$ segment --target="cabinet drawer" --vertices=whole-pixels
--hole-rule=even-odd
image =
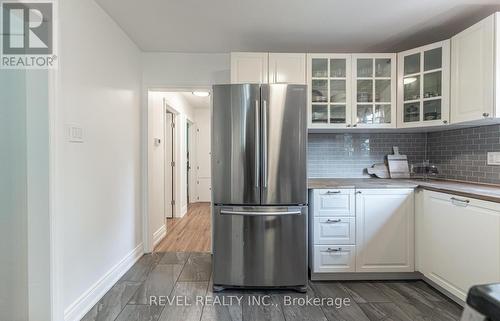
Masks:
[[[314,257],[313,272],[317,273],[340,272],[355,272],[355,245],[314,245]]]
[[[314,220],[314,244],[355,244],[355,217],[316,217]]]
[[[354,189],[321,189],[319,190],[315,190],[314,197],[314,216],[355,216],[355,196]]]

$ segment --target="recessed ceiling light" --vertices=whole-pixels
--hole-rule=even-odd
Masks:
[[[198,97],[206,97],[210,96],[210,92],[206,91],[193,91],[192,94]]]
[[[410,84],[418,80],[417,79],[416,77],[410,77],[408,78],[404,78],[404,81],[403,81],[405,85],[408,84]]]

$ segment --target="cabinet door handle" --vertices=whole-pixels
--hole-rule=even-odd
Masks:
[[[341,191],[327,191],[326,194],[337,194],[341,193]]]
[[[469,204],[470,202],[470,200],[466,199],[465,200],[456,198],[455,197],[451,197],[451,199],[449,199],[453,202],[454,201],[466,204]]]
[[[342,248],[328,248],[325,252],[331,253],[334,252],[341,252],[342,250]]]
[[[326,223],[339,223],[343,220],[339,219],[331,220],[332,219],[327,219]]]

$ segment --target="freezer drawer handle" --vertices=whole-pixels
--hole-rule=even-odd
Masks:
[[[293,215],[300,215],[303,213],[300,211],[294,211],[274,212],[267,212],[237,211],[230,211],[222,210],[220,213],[223,215],[232,215],[253,216],[272,216]]]
[[[326,194],[337,194],[341,193],[341,191],[327,191]]]
[[[332,219],[327,219],[326,223],[339,223],[343,220],[339,219],[331,220]]]
[[[328,248],[325,252],[331,253],[332,252],[341,252],[342,250],[342,248]]]

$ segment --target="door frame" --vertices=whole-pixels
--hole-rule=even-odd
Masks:
[[[149,101],[148,97],[150,92],[192,92],[197,90],[201,90],[210,92],[210,110],[212,110],[212,87],[207,85],[179,86],[167,86],[143,87],[142,100],[141,145],[141,157],[142,163],[141,167],[142,179],[142,223],[144,252],[149,253],[153,252],[153,238],[149,231],[150,227],[149,218],[150,220],[148,199],[149,197],[149,191],[148,187],[149,183],[148,174],[148,139],[149,121],[148,117],[149,105]],[[174,149],[176,153],[176,157],[174,157],[176,164],[180,164],[180,147]],[[182,126],[177,126],[176,134],[179,138],[180,136],[179,128]],[[174,116],[180,113],[170,106],[174,112]],[[179,205],[177,211],[181,210]],[[181,198],[176,196],[176,200]],[[176,167],[180,170],[180,166]],[[180,191],[179,187],[176,191]]]
[[[176,162],[176,151],[178,143],[176,140],[176,132],[175,128],[177,121],[177,116],[173,109],[163,100],[164,111],[163,113],[165,121],[164,122],[164,136],[165,146],[164,169],[164,184],[165,188],[164,193],[165,197],[164,199],[165,207],[165,211],[164,215],[165,219],[175,217],[176,205],[176,173],[175,168],[172,164],[168,165],[167,157],[168,153],[167,150],[171,148],[171,153],[172,157],[169,162]],[[171,184],[171,194],[168,200],[167,198],[167,192],[166,188],[167,184]],[[167,123],[169,113],[171,115],[173,127]],[[166,208],[171,206],[171,217],[167,216]],[[170,173],[171,182],[167,182],[167,172],[171,172]],[[168,135],[168,131],[172,131],[170,139],[167,139]]]

